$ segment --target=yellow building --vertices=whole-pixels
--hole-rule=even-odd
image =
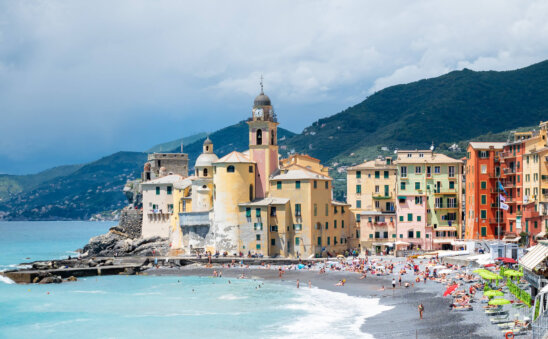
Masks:
[[[380,157],[374,160],[367,161],[359,165],[347,168],[347,200],[351,207],[352,213],[360,230],[359,235],[360,247],[362,251],[369,250],[375,253],[393,246],[396,236],[396,216],[395,212],[396,192],[396,166],[390,157],[384,158]]]

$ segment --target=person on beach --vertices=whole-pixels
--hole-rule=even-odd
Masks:
[[[301,281],[297,280],[296,285],[297,288],[299,288],[300,282]]]
[[[399,285],[401,288],[402,282],[402,278],[400,274],[399,279]]]
[[[394,277],[392,280],[392,285],[394,290],[396,286],[396,281]]]
[[[309,288],[311,288],[311,282],[309,279],[308,284]]]
[[[418,305],[418,309],[421,321],[423,318],[424,307],[422,303]]]

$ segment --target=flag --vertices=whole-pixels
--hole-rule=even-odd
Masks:
[[[507,194],[502,185],[500,181],[498,181],[499,189],[501,191],[505,193],[503,194]]]
[[[499,194],[499,200],[502,202],[506,201],[506,198],[501,194]]]
[[[502,202],[500,202],[500,207],[501,209],[506,211],[507,210],[509,209],[509,205]]]

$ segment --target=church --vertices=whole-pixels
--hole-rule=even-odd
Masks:
[[[310,257],[340,254],[349,248],[358,248],[359,232],[348,204],[332,200],[332,179],[329,175],[328,168],[321,165],[319,160],[303,154],[294,154],[285,159],[279,158],[277,138],[277,118],[270,99],[263,91],[261,85],[261,93],[256,97],[247,123],[249,127],[249,149],[243,153],[234,151],[219,159],[215,154],[213,142],[208,138],[204,141],[202,154],[196,159],[193,176],[179,175],[163,172],[163,176],[142,183],[144,209],[149,205],[158,208],[151,199],[162,196],[163,202],[166,195],[158,194],[158,184],[170,182],[172,187],[170,191],[173,198],[172,205],[164,209],[171,213],[168,221],[161,227],[143,220],[143,234],[170,237],[173,251],[183,254],[194,254],[208,251],[232,254],[248,253],[272,257]],[[145,196],[145,191],[153,192]]]

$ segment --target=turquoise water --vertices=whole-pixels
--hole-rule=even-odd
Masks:
[[[378,304],[378,300],[350,297],[345,294],[317,289],[302,288],[298,290],[292,285],[264,282],[251,279],[231,279],[230,285],[227,278],[156,276],[107,276],[101,277],[83,278],[76,282],[53,285],[19,285],[0,282],[0,337],[4,338],[138,338],[142,337],[227,338],[289,337],[298,338],[323,337],[328,338],[369,337],[358,330],[365,319],[386,309]],[[93,236],[105,232],[113,223],[70,222],[24,223],[0,223],[2,253],[7,255],[0,258],[0,266],[9,267],[29,257],[33,260],[67,256]]]

